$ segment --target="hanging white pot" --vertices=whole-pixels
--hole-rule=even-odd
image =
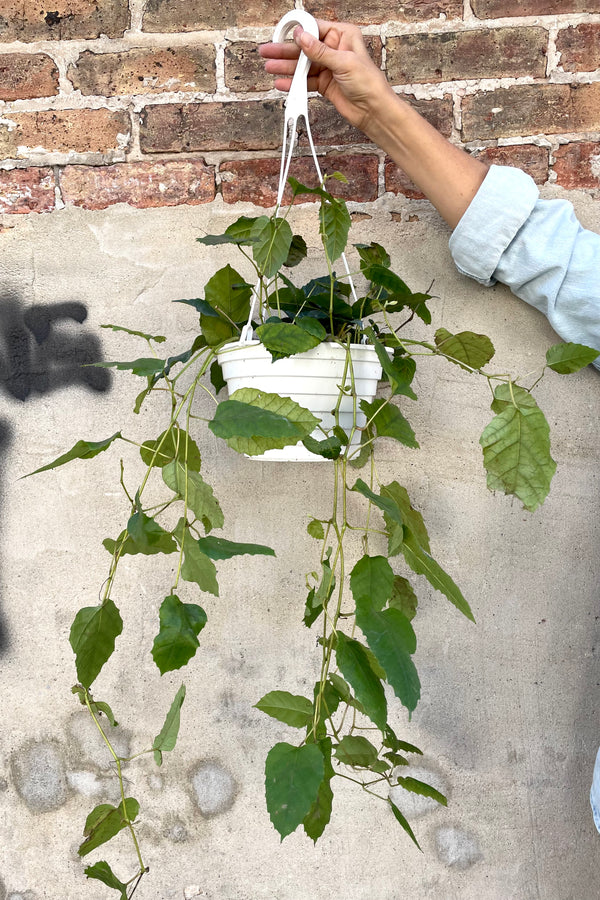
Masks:
[[[337,405],[346,367],[346,348],[335,342],[325,342],[310,350],[294,356],[273,361],[271,355],[257,339],[225,345],[217,354],[230,395],[240,388],[252,388],[290,398],[313,413],[321,422],[323,428],[328,429],[335,425],[334,409]],[[366,425],[366,418],[360,409],[360,400],[371,402],[374,398],[382,371],[375,349],[371,345],[351,344],[350,351],[353,376],[347,370],[345,388],[350,389],[354,380],[356,399],[349,393],[342,396],[339,414],[340,426],[350,435],[356,415],[356,424],[360,427]],[[275,461],[323,461],[324,458],[307,450],[301,442],[281,449],[270,450],[252,459]],[[360,441],[360,431],[355,431],[350,445],[358,447]],[[319,441],[323,439],[323,433],[317,429],[312,436]]]

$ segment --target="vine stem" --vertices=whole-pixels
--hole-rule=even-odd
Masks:
[[[126,807],[124,787],[121,760],[115,751],[110,741],[95,714],[91,706],[88,689],[85,689],[85,704],[95,724],[111,754],[116,764],[122,803],[122,814],[129,830],[134,844],[140,867],[140,877],[148,871],[142,857],[140,847],[133,826],[133,824],[129,818]]]

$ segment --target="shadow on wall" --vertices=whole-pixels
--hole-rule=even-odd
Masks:
[[[79,302],[67,302],[52,304],[25,305],[17,293],[6,291],[0,294],[0,395],[21,403],[34,402],[37,397],[75,386],[82,386],[99,393],[106,393],[110,388],[113,379],[106,369],[84,367],[103,359],[99,337],[81,327],[87,318],[87,307]],[[0,405],[0,528],[6,466],[6,453],[18,429],[18,406],[13,403]],[[8,626],[0,604],[0,655],[6,650],[9,644]]]

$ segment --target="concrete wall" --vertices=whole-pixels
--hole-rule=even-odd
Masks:
[[[329,492],[320,464],[263,464],[239,457],[213,438],[202,437],[205,472],[222,502],[229,538],[265,541],[277,550],[277,559],[259,558],[220,564],[221,598],[203,598],[209,617],[197,659],[190,666],[180,742],[159,773],[146,757],[126,769],[132,793],[142,802],[140,835],[151,871],[138,893],[149,900],[207,897],[213,900],[327,900],[331,897],[517,900],[590,900],[597,895],[597,840],[586,799],[598,740],[597,590],[598,578],[598,375],[592,369],[565,380],[555,376],[540,386],[539,398],[551,424],[558,471],[548,503],[534,514],[486,491],[477,438],[489,417],[487,388],[458,369],[433,362],[418,374],[420,403],[410,415],[423,449],[415,453],[389,443],[380,456],[380,475],[404,483],[429,524],[435,553],[462,586],[479,623],[472,626],[423,582],[417,628],[423,698],[410,724],[396,702],[393,719],[401,736],[426,750],[418,769],[450,796],[448,810],[406,798],[401,800],[425,850],[420,855],[384,808],[349,785],[337,787],[332,825],[316,848],[299,833],[280,843],[268,819],[263,797],[263,759],[272,744],[291,732],[251,707],[269,689],[304,692],[318,673],[314,635],[302,627],[303,573],[315,567],[314,544],[305,534],[306,512],[324,512]],[[66,635],[77,607],[94,604],[109,561],[99,542],[121,528],[127,512],[118,491],[118,451],[21,482],[18,478],[83,439],[101,439],[122,426],[126,434],[151,437],[160,430],[160,420],[141,431],[130,410],[137,387],[131,378],[82,375],[72,364],[81,351],[105,358],[132,358],[132,346],[124,336],[99,330],[106,321],[169,335],[169,350],[188,345],[196,317],[170,300],[197,295],[220,250],[199,248],[194,237],[224,227],[234,212],[219,201],[211,206],[141,211],[122,205],[98,213],[76,209],[22,219],[2,235],[1,277],[5,292],[0,321],[5,372],[2,395],[1,668],[3,727],[0,737],[1,873],[9,899],[101,900],[109,890],[85,880],[76,853],[85,816],[95,803],[116,796],[107,755],[69,690],[76,675]],[[456,274],[449,259],[446,228],[424,203],[412,202],[410,223],[395,222],[403,204],[392,196],[362,208],[353,239],[384,242],[411,286],[424,289],[434,277],[439,325],[488,332],[497,346],[497,367],[523,373],[536,367],[555,338],[544,319],[499,287],[486,291]],[[127,557],[114,594],[134,641],[123,638],[94,692],[111,703],[121,723],[121,745],[138,751],[148,746],[181,679],[177,672],[160,677],[149,655],[160,601],[171,583],[170,567]],[[109,858],[120,875],[135,866],[125,837],[91,858]],[[301,207],[294,214],[317,262],[313,207]],[[600,215],[590,199],[572,194],[584,223],[600,229]]]

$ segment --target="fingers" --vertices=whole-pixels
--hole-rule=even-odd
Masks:
[[[297,60],[300,53],[299,47],[293,42],[285,43],[270,43],[264,44],[259,47],[259,54],[264,58],[281,60],[285,59],[290,60]]]

